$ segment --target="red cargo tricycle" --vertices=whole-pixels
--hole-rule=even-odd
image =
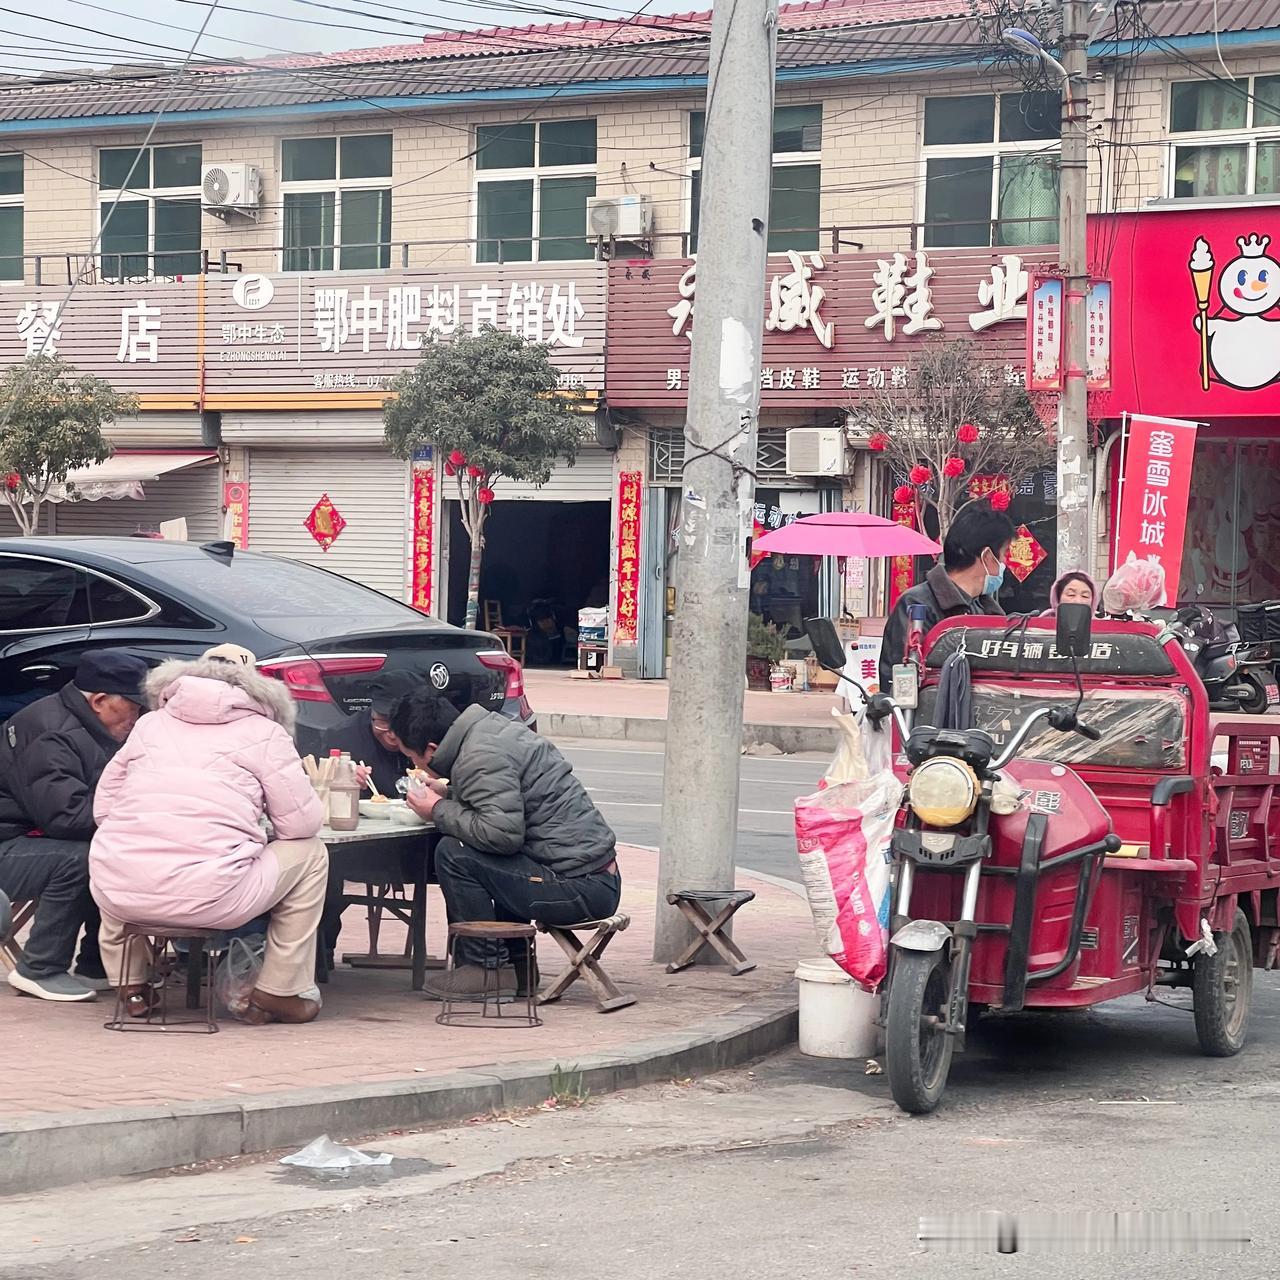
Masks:
[[[1272,753],[1280,725],[1253,716],[1210,717],[1204,687],[1172,632],[1155,623],[1090,621],[1082,605],[1075,638],[1063,639],[1054,618],[963,617],[943,621],[924,638],[914,717],[880,694],[870,698],[869,717],[896,721],[895,762],[906,789],[892,843],[894,873],[888,973],[882,990],[887,1072],[894,1100],[909,1113],[931,1112],[943,1093],[951,1062],[976,1011],[1078,1008],[1162,986],[1191,987],[1199,1046],[1209,1055],[1232,1056],[1246,1043],[1254,967],[1272,968],[1280,952],[1280,802],[1272,803],[1280,778]],[[947,717],[957,685],[939,686],[943,663],[960,652],[967,658],[969,715]],[[810,633],[821,661],[839,661],[838,639],[816,619]],[[938,729],[949,720],[966,719],[971,728]]]

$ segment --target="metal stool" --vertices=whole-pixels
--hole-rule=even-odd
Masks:
[[[436,1021],[442,1025],[472,1027],[486,1026],[511,1028],[539,1026],[543,1023],[536,1010],[535,951],[536,928],[531,924],[499,921],[452,922],[448,927],[446,973],[452,973],[456,966],[457,939],[464,938],[493,942],[526,939],[526,992],[524,1013],[503,1014],[503,1000],[499,983],[500,968],[485,966],[485,987],[481,998],[480,1013],[456,1011],[454,1005],[474,1006],[473,1000],[462,1001],[446,997]],[[510,999],[514,1005],[521,997]]]
[[[122,969],[126,973],[130,972],[135,947],[142,945],[150,953],[149,981],[154,982],[157,958],[171,942],[181,939],[197,945],[203,950],[206,991],[204,1007],[205,1016],[201,1019],[189,1018],[169,1021],[168,984],[163,982],[158,987],[160,998],[158,1008],[150,1009],[145,1017],[133,1018],[128,1015],[122,987],[117,989],[113,1018],[104,1024],[106,1029],[117,1031],[172,1031],[191,1034],[211,1034],[219,1031],[214,1004],[214,977],[218,954],[204,945],[222,936],[225,931],[130,924],[125,924]],[[197,947],[192,945],[192,957],[194,961]]]

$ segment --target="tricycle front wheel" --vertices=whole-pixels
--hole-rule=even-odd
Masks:
[[[886,1021],[886,1066],[891,1092],[896,1104],[911,1114],[928,1114],[935,1109],[945,1088],[954,1046],[954,1038],[944,1030],[948,1011],[949,965],[944,952],[900,951],[894,958]]]
[[[1243,912],[1237,909],[1230,931],[1213,933],[1217,951],[1212,957],[1202,952],[1194,958],[1193,1001],[1196,1032],[1202,1052],[1213,1057],[1231,1057],[1242,1049],[1247,1039],[1252,989],[1253,967],[1252,943],[1249,925]]]

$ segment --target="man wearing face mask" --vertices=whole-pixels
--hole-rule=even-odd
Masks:
[[[909,610],[912,605],[925,606],[924,632],[944,618],[962,615],[1002,615],[998,594],[1004,578],[1006,561],[1016,528],[1006,514],[993,510],[988,501],[969,503],[954,519],[944,540],[942,562],[929,570],[924,580],[901,595],[885,627],[879,666],[880,689],[888,693],[892,687],[892,667],[903,661],[910,624]]]

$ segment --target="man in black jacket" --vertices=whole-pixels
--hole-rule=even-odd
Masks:
[[[621,888],[614,833],[573,774],[571,766],[550,742],[502,715],[473,705],[460,713],[444,696],[423,688],[401,702],[391,717],[392,728],[412,759],[435,778],[429,788],[409,793],[408,804],[443,833],[436,850],[436,870],[450,921],[540,921],[563,925],[606,917],[616,912]],[[492,952],[460,945],[460,965],[428,986],[432,996],[475,997],[484,990],[484,964],[496,962]],[[499,989],[524,991],[526,949],[519,943],[506,944],[514,969],[499,973]]]
[[[390,672],[376,677],[370,684],[370,706],[348,716],[344,722],[330,730],[318,730],[298,734],[303,752],[311,751],[320,759],[336,748],[349,753],[354,762],[366,765],[374,786],[385,796],[395,799],[397,783],[404,777],[410,765],[390,724],[390,715],[397,703],[417,686],[417,680],[408,672]]]
[[[902,593],[885,627],[879,663],[879,680],[881,692],[892,693],[892,666],[902,663],[910,626],[909,609],[912,604],[925,606],[924,632],[942,619],[959,615],[1004,614],[998,600],[1009,550],[1016,531],[1009,517],[995,510],[984,500],[966,505],[952,522],[944,539],[942,564],[930,569],[922,582]]]
[[[94,834],[93,799],[103,769],[127,737],[141,712],[141,688],[148,669],[144,660],[122,650],[103,650],[84,655],[71,685],[20,710],[0,728],[0,890],[13,900],[39,900],[21,964],[7,976],[9,984],[21,993],[57,1003],[93,1000],[107,986],[98,945],[99,916],[89,890],[88,851]],[[85,930],[75,974],[69,973],[81,928]]]

